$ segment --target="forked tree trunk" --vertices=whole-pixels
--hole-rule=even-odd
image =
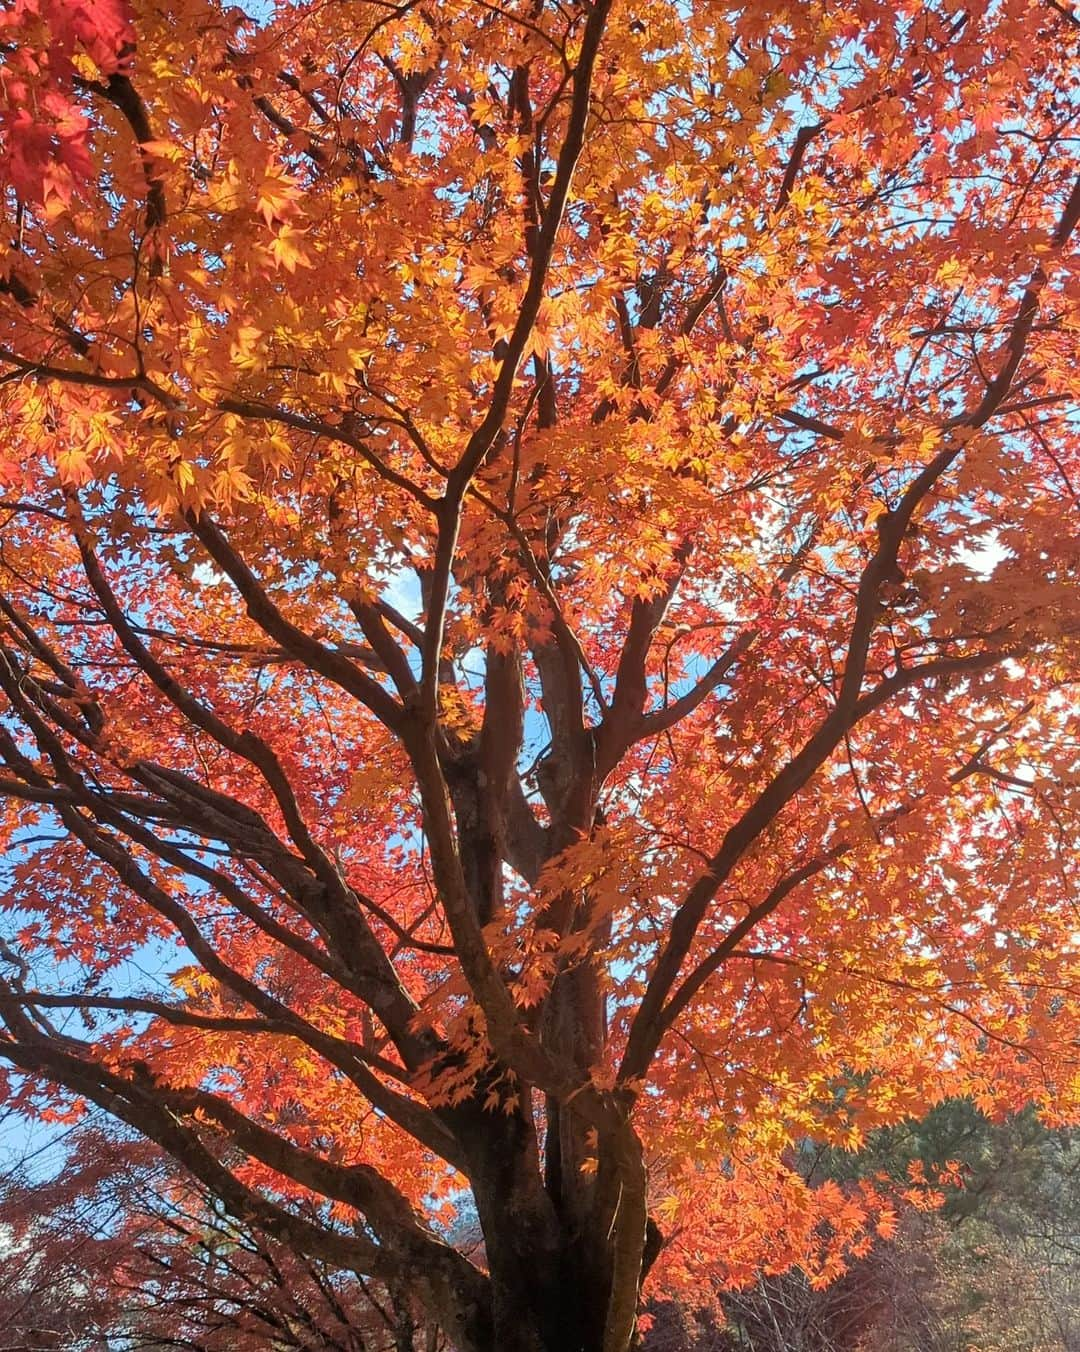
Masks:
[[[444,1119],[461,1145],[483,1235],[491,1295],[489,1317],[478,1311],[467,1352],[630,1352],[640,1286],[659,1233],[646,1217],[643,1151],[628,1119],[609,1124],[602,1133],[574,1104],[543,1097],[519,1082],[518,1105],[509,1113],[485,1108],[488,1089],[503,1079],[497,1066],[480,1082],[468,1104],[442,1111]],[[523,866],[533,844],[518,837],[506,817],[507,779],[521,735],[519,674],[512,671],[499,736],[480,744],[479,764],[468,754],[447,768],[447,781],[453,806],[457,850],[470,903],[485,925],[503,910],[503,861],[532,873],[600,821],[590,755],[549,756],[545,764],[560,787],[549,789],[553,820],[542,850]],[[595,967],[581,960],[557,972],[533,1032],[565,1064],[572,1064],[581,1084],[588,1084],[592,1070],[605,1062],[608,1034],[605,1000]],[[552,901],[545,922],[561,933],[588,921],[579,896],[563,895]]]
[[[546,1157],[542,1162],[531,1112],[519,1108],[507,1115],[486,1112],[476,1102],[453,1111],[455,1130],[467,1144],[471,1182],[483,1238],[491,1292],[490,1311],[476,1310],[459,1352],[630,1352],[641,1281],[658,1248],[659,1231],[646,1218],[641,1146],[629,1126],[616,1138],[590,1145],[586,1127],[569,1108],[546,1107],[547,1138]]]
[[[596,1222],[602,1213],[598,1208],[585,1232],[572,1223],[557,1222],[551,1234],[537,1234],[528,1211],[497,1189],[477,1188],[477,1201],[484,1230],[492,1292],[491,1341],[477,1346],[474,1352],[630,1352],[634,1322],[626,1320],[626,1310],[636,1310],[642,1270],[619,1265],[611,1237],[625,1232],[625,1221],[607,1236]],[[612,1326],[612,1320],[622,1320],[622,1332]],[[629,1246],[640,1254],[642,1244]]]

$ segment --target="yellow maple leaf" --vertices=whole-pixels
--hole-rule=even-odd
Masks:
[[[284,224],[278,231],[269,248],[276,264],[290,273],[295,273],[297,266],[311,267],[312,263],[302,244],[303,237],[307,231]]]

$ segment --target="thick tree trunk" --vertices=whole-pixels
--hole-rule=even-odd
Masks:
[[[629,1352],[647,1245],[643,1186],[636,1194],[630,1180],[645,1178],[639,1143],[628,1127],[618,1145],[601,1146],[599,1165],[594,1175],[575,1168],[573,1179],[561,1175],[558,1168],[541,1171],[530,1114],[522,1112],[494,1120],[490,1111],[475,1123],[473,1137],[479,1147],[472,1168],[472,1184],[485,1245],[492,1295],[490,1343],[461,1352]],[[567,1125],[568,1112],[562,1111],[563,1131],[554,1124],[552,1134],[574,1142],[580,1133]],[[467,1116],[476,1108],[457,1113],[458,1130],[468,1132]]]
[[[518,1077],[516,1106],[509,1112],[485,1108],[490,1086],[506,1081],[501,1068],[495,1067],[464,1104],[440,1112],[461,1147],[483,1235],[490,1290],[490,1317],[476,1346],[459,1352],[631,1352],[640,1287],[648,1259],[645,1175],[641,1146],[628,1120],[629,1100],[598,1126],[572,1096],[564,1103],[548,1095],[541,1112],[534,1092]],[[464,888],[477,920],[486,925],[503,912],[505,860],[517,860],[534,879],[542,863],[601,824],[590,745],[573,719],[565,728],[552,713],[553,748],[542,764],[551,821],[539,840],[522,838],[511,817],[510,787],[522,734],[520,664],[500,659],[488,667],[488,713],[479,747],[444,759]],[[608,1031],[605,997],[593,964],[580,960],[560,965],[531,1030],[561,1064],[573,1066],[583,1087],[606,1059]],[[590,913],[588,899],[571,890],[550,900],[542,922],[559,935],[589,927],[601,941],[605,925]],[[548,673],[548,686],[562,674]]]
[[[579,1246],[571,1241],[560,1255],[556,1270],[562,1277],[553,1283],[549,1273],[529,1270],[526,1253],[516,1252],[508,1262],[505,1254],[499,1259],[492,1258],[493,1332],[489,1343],[459,1352],[630,1352],[633,1344],[633,1324],[615,1341],[608,1333],[610,1307],[637,1306],[637,1282],[624,1282],[614,1301],[611,1286],[578,1266]]]

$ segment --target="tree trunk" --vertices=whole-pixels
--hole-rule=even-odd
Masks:
[[[649,1256],[644,1164],[641,1147],[628,1119],[629,1100],[599,1128],[573,1097],[562,1103],[549,1095],[543,1100],[517,1076],[517,1104],[487,1108],[488,1090],[507,1081],[503,1067],[496,1065],[482,1078],[467,1103],[440,1112],[465,1154],[463,1164],[476,1203],[490,1283],[490,1338],[460,1352],[632,1352],[639,1292]],[[602,823],[590,747],[580,730],[553,728],[557,746],[542,764],[552,772],[548,793],[553,819],[540,844],[521,837],[510,820],[507,784],[521,737],[520,671],[516,662],[496,663],[488,672],[489,713],[498,707],[504,714],[497,727],[486,720],[479,748],[446,758],[443,766],[452,806],[463,882],[476,918],[485,925],[502,913],[505,860],[531,860],[530,872]],[[586,960],[559,966],[532,1031],[561,1064],[573,1066],[583,1086],[606,1060],[608,1035],[606,1001],[596,968]],[[570,890],[552,899],[542,921],[559,935],[596,925],[586,898]],[[601,920],[595,936],[602,943],[606,923]]]
[[[628,1352],[633,1343],[634,1319],[647,1253],[641,1146],[628,1126],[619,1143],[601,1143],[596,1172],[574,1169],[572,1177],[556,1167],[541,1171],[531,1114],[525,1108],[501,1118],[487,1111],[470,1132],[467,1118],[482,1111],[471,1105],[455,1112],[457,1131],[477,1143],[476,1160],[470,1161],[472,1186],[484,1241],[492,1292],[491,1343],[461,1352]],[[549,1138],[575,1143],[584,1134],[569,1121],[570,1113],[564,1108],[549,1126]],[[629,1180],[640,1180],[636,1192]]]

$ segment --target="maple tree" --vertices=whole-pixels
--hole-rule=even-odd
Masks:
[[[954,1093],[995,1111],[1033,1101],[1051,1122],[1076,1114],[1077,548],[1077,15],[1054,1],[733,5],[717,0],[448,0],[259,6],[17,0],[2,15],[0,149],[7,247],[0,277],[1,796],[9,876],[0,1006],[9,1098],[23,1113],[65,1118],[97,1104],[171,1154],[230,1212],[300,1255],[400,1285],[460,1352],[627,1352],[644,1290],[693,1290],[703,1268],[733,1283],[793,1265],[823,1283],[896,1223],[889,1186],[809,1186],[789,1163],[797,1139],[843,1146]],[[454,1218],[471,1198],[484,1247],[455,1245]]]
[[[108,1130],[93,1119],[72,1129],[63,1143],[63,1166],[41,1178],[28,1169],[9,1169],[0,1192],[0,1304],[5,1348],[67,1352],[164,1352],[169,1349],[203,1352],[393,1352],[440,1352],[446,1346],[437,1330],[418,1328],[405,1290],[392,1290],[308,1258],[227,1216],[221,1204],[151,1144]]]

